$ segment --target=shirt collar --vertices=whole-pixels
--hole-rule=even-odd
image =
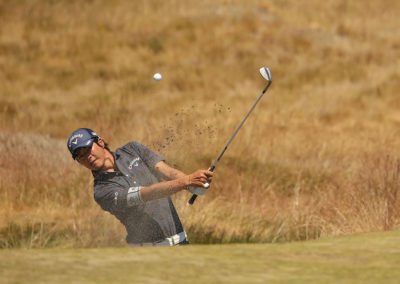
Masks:
[[[112,172],[100,171],[92,171],[92,174],[95,179],[106,179],[111,178],[115,176],[118,176],[123,175],[119,169],[118,168],[117,164],[117,160],[119,160],[122,154],[114,152],[111,151],[112,156],[113,154],[115,165],[117,168],[117,170]]]

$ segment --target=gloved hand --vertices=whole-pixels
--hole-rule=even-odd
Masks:
[[[207,182],[203,187],[199,187],[189,186],[188,189],[192,194],[200,195],[204,195],[208,190],[209,189],[209,185]]]

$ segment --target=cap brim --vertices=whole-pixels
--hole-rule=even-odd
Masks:
[[[72,154],[72,158],[75,160],[77,156],[77,151],[82,148],[88,148],[92,147],[93,143],[94,143],[95,139],[90,139],[83,143],[80,143],[80,145],[77,145],[76,148],[75,147]]]

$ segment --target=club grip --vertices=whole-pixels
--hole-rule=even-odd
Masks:
[[[189,200],[188,203],[189,205],[193,205],[193,204],[198,196],[199,195],[193,194]]]
[[[189,205],[193,205],[195,201],[198,196],[199,195],[193,194],[189,200],[188,203]],[[210,169],[209,170],[213,172],[215,169],[215,165],[211,165]],[[208,188],[210,186],[209,182],[208,184]]]

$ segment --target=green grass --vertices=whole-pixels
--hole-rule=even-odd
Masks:
[[[25,250],[13,249],[0,251],[0,283],[199,283],[399,283],[400,277],[400,231],[373,233],[303,242],[276,244],[200,245],[169,248],[121,248],[91,249],[39,249]]]

